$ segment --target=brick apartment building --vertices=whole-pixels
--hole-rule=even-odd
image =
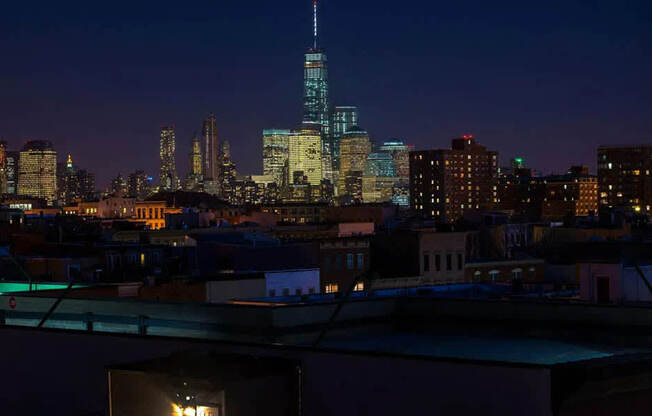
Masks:
[[[453,221],[463,216],[466,211],[488,210],[492,205],[496,198],[494,186],[498,171],[498,153],[476,143],[472,136],[463,136],[452,140],[451,149],[440,149],[410,152],[410,199],[413,210],[418,213],[420,217],[433,218],[443,221]]]
[[[598,174],[600,207],[619,207],[639,213],[644,213],[652,216],[652,145],[640,146],[600,146],[597,151]]]

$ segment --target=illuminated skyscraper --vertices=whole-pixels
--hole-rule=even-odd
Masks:
[[[162,126],[160,132],[160,165],[159,188],[164,191],[174,191],[178,189],[179,182],[176,167],[175,157],[176,153],[175,136],[174,124],[170,126]]]
[[[202,137],[204,149],[204,163],[203,172],[204,178],[216,181],[219,179],[219,148],[217,132],[216,118],[212,113],[203,121],[202,133]]]
[[[5,141],[0,141],[0,193],[3,194],[7,193],[7,151],[6,149],[7,145]]]
[[[189,154],[190,162],[190,166],[191,174],[199,178],[202,174],[202,162],[201,143],[200,138],[196,135],[194,135],[192,141],[191,153]]]
[[[396,173],[393,160],[390,154],[385,152],[371,152],[367,158],[367,164],[365,168],[365,176],[386,177],[395,177]]]
[[[362,176],[366,168],[367,158],[371,151],[371,145],[368,133],[357,126],[353,126],[344,135],[341,140],[340,170],[339,174],[338,189],[340,197],[347,195],[351,196],[356,200],[361,200],[362,182]]]
[[[286,171],[289,155],[289,142],[290,130],[284,130],[272,129],[263,131],[263,173],[264,175],[273,177],[277,185],[281,186],[287,184],[287,175]]]
[[[72,157],[68,153],[67,162],[57,164],[57,198],[62,202],[66,204],[71,203],[77,196],[77,179],[76,172],[73,166]]]
[[[20,152],[16,151],[6,151],[7,165],[6,169],[7,187],[7,194],[16,194],[18,190],[18,171],[20,156]]]
[[[333,111],[332,118],[332,132],[331,143],[333,164],[333,168],[335,171],[339,171],[340,163],[340,142],[342,137],[350,128],[359,124],[358,108],[354,106],[336,106]]]
[[[229,141],[224,140],[222,144],[218,161],[219,170],[218,175],[219,179],[218,188],[216,193],[223,199],[232,202],[236,200],[236,186],[237,172],[236,165],[231,157]]]
[[[128,185],[128,193],[129,197],[136,198],[142,200],[151,194],[153,188],[152,183],[153,179],[146,174],[143,170],[136,170],[136,171],[128,175],[127,183]]]
[[[392,198],[393,203],[403,207],[409,207],[409,174],[410,170],[409,153],[412,147],[404,144],[404,142],[398,139],[390,139],[382,144],[378,150],[390,154],[393,160],[397,180],[393,183]]]
[[[314,185],[320,185],[322,178],[322,141],[320,133],[315,125],[305,124],[300,128],[292,131],[288,138],[288,145],[289,153],[288,164],[289,168],[288,174],[290,181],[294,181],[294,177],[306,177],[309,184]]]
[[[94,199],[96,195],[95,186],[95,177],[94,173],[89,172],[84,169],[78,169],[76,173],[78,188],[77,193],[78,197],[85,201],[88,200]]]
[[[322,137],[322,154],[331,155],[330,124],[330,114],[327,57],[324,50],[318,47],[317,40],[318,33],[317,18],[318,5],[316,0],[313,0],[313,46],[305,53],[304,66],[304,85],[303,108],[303,122],[316,123],[320,126],[320,130]]]
[[[43,141],[33,140],[26,143],[20,153],[20,158],[18,176],[18,192],[20,195],[31,196],[44,199],[50,206],[55,202],[57,190],[56,188],[57,182],[56,172],[57,160],[57,155],[53,148],[52,143],[48,141]]]
[[[195,134],[192,139],[191,144],[191,151],[189,154],[189,162],[190,170],[184,181],[183,188],[188,191],[203,191],[202,161],[201,144],[201,139]]]
[[[409,156],[410,146],[405,145],[403,141],[397,139],[393,139],[384,142],[379,149],[380,151],[389,153],[392,156],[397,177],[408,179],[409,177]]]
[[[394,186],[397,181],[393,158],[388,152],[372,152],[368,156],[362,183],[362,194],[363,202],[367,203],[384,202],[392,200]]]
[[[122,197],[126,197],[129,192],[128,182],[126,177],[125,177],[119,173],[117,177],[111,180],[110,188],[109,189],[109,193],[114,196]]]

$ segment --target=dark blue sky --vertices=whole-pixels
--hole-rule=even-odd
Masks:
[[[567,1],[559,2],[415,1],[323,0],[321,16],[322,45],[327,48],[330,64],[331,96],[334,104],[360,106],[362,124],[376,141],[398,136],[419,148],[446,147],[453,136],[473,133],[480,143],[500,152],[502,161],[517,155],[544,172],[564,170],[572,162],[594,165],[597,144],[652,143],[652,1]],[[261,171],[261,131],[265,128],[293,127],[301,117],[302,55],[311,40],[311,0],[284,0],[239,2],[88,2],[72,5],[67,2],[3,2],[0,13],[0,134],[16,149],[28,138],[51,139],[61,155],[71,151],[77,165],[96,171],[101,186],[119,172],[125,173],[140,167],[158,176],[158,128],[163,123],[177,124],[177,157],[180,174],[185,176],[191,134],[200,128],[203,117],[209,112],[217,113],[220,138],[229,139],[239,171],[249,174]]]

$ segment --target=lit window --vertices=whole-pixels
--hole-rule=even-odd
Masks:
[[[325,293],[335,293],[339,291],[339,287],[337,283],[329,283],[325,285]]]
[[[354,287],[353,291],[363,291],[364,289],[364,283],[362,282],[358,282]]]

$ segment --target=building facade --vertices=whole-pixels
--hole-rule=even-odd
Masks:
[[[33,140],[26,143],[20,153],[20,157],[18,175],[18,194],[27,196],[31,196],[44,199],[50,205],[54,204],[57,194],[57,179],[56,175],[57,161],[57,155],[50,141]]]
[[[202,160],[201,143],[200,138],[195,135],[192,139],[191,144],[191,151],[189,155],[190,168],[190,172],[193,176],[197,177],[201,177],[202,173]]]
[[[388,152],[371,152],[368,157],[362,184],[362,200],[366,203],[377,203],[381,202],[392,201],[393,197],[393,190],[397,180],[393,157]]]
[[[638,213],[643,213],[649,216],[652,215],[652,145],[640,146],[600,146],[597,151],[598,157],[598,186],[600,206],[608,208],[619,207]]]
[[[202,131],[202,138],[204,149],[203,155],[204,159],[203,176],[207,179],[218,181],[219,177],[219,150],[220,150],[218,141],[216,117],[211,113],[203,122]]]
[[[6,151],[7,165],[6,169],[7,191],[8,194],[17,194],[18,188],[18,172],[19,168],[20,152],[16,151]]]
[[[322,139],[319,131],[314,126],[305,124],[300,128],[292,131],[288,138],[288,175],[291,182],[296,183],[295,178],[301,178],[305,177],[307,182],[311,185],[320,185],[322,178]]]
[[[303,108],[303,122],[315,123],[319,125],[323,141],[322,147],[322,152],[330,154],[330,114],[328,74],[327,61],[327,57],[324,51],[315,47],[308,50],[304,57],[304,85]]]
[[[4,194],[8,193],[7,188],[8,190],[7,175],[7,143],[4,141],[0,141],[0,193]]]
[[[288,181],[287,174],[289,154],[289,142],[290,130],[273,129],[263,130],[263,174],[274,178],[278,186],[284,186]]]
[[[176,167],[176,162],[175,158],[176,154],[176,146],[175,129],[174,124],[170,126],[163,126],[160,130],[160,165],[159,188],[165,191],[173,191],[178,189],[179,182]]]
[[[490,209],[497,200],[496,186],[498,153],[476,143],[471,135],[452,140],[452,148],[410,152],[410,199],[413,209],[421,217],[432,218],[442,221],[454,221],[462,217],[465,211]]]
[[[358,108],[354,106],[335,106],[333,110],[332,119],[332,134],[331,141],[333,170],[339,174],[340,162],[340,149],[341,139],[348,130],[355,126],[359,125],[359,117]]]
[[[367,273],[370,267],[370,245],[368,237],[345,237],[341,238],[332,238],[319,241],[320,255],[320,269],[321,293],[332,293],[343,292],[349,289],[355,279],[360,278],[353,288],[354,291],[360,291],[365,289],[364,275]]]
[[[394,167],[397,177],[408,179],[410,166],[409,158],[410,146],[407,145],[402,141],[398,139],[393,139],[384,142],[379,148],[379,151],[388,153],[391,155],[394,162]]]
[[[229,201],[235,201],[235,191],[237,175],[236,163],[231,159],[230,145],[229,141],[224,140],[222,144],[218,160],[218,176],[219,178],[216,183],[216,192],[208,192],[218,194],[223,199]]]
[[[125,177],[119,172],[118,176],[111,180],[111,182],[109,190],[109,194],[114,196],[121,197],[126,197],[129,193],[128,181],[126,177]]]
[[[166,214],[178,214],[182,212],[182,208],[168,207],[166,201],[136,201],[134,205],[134,213],[132,217],[135,222],[144,222],[150,230],[166,229]]]
[[[342,198],[347,196],[358,202],[362,201],[362,178],[366,168],[368,155],[371,153],[371,143],[367,132],[356,126],[349,129],[344,135],[341,140],[340,147],[341,152],[340,159],[340,165],[338,187],[338,196]]]
[[[92,185],[93,191],[88,192],[85,186],[87,179],[88,172],[79,170],[74,167],[71,155],[69,154],[66,162],[57,165],[57,192],[59,201],[64,204],[69,204],[78,199],[85,199],[92,195],[94,188],[94,176]]]
[[[203,174],[202,176],[203,168],[202,163],[201,140],[197,135],[194,135],[191,141],[191,150],[188,156],[190,169],[188,174],[185,179],[184,184],[184,189],[188,191],[203,191]]]
[[[144,199],[152,193],[153,186],[152,185],[152,178],[147,175],[143,170],[136,170],[136,171],[128,175],[128,192],[129,196],[135,198],[140,199]]]

